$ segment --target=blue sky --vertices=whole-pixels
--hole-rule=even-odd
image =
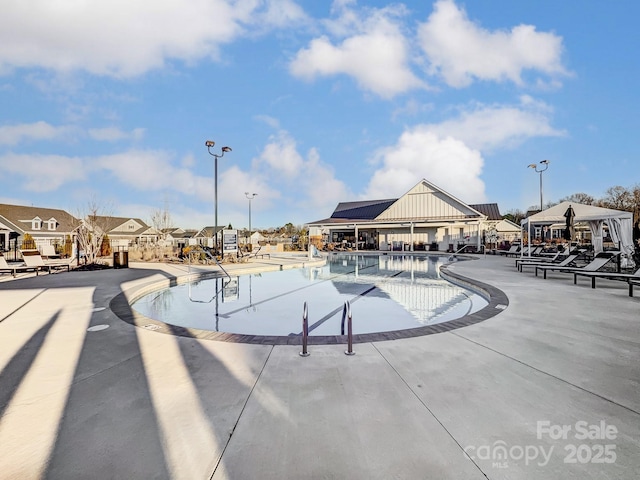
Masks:
[[[597,198],[614,185],[633,187],[640,177],[638,65],[640,4],[634,1],[478,0],[405,1],[229,0],[65,0],[0,0],[0,202],[66,209],[75,215],[95,200],[114,214],[149,219],[153,211],[168,207],[177,227],[197,228],[214,223],[214,164],[204,141],[215,140],[215,154],[226,144],[234,149],[218,161],[218,222],[240,228],[248,226],[248,201],[244,192],[258,193],[252,203],[252,226],[260,228],[312,221],[329,216],[339,201],[398,198],[424,177],[467,203],[497,202],[503,212],[539,204],[539,175],[526,166],[547,159],[552,163],[543,175],[545,202],[583,191]]]

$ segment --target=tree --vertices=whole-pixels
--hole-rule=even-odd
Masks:
[[[25,233],[22,241],[21,248],[21,249],[26,250],[35,249],[36,247],[35,241],[33,237],[29,233]]]
[[[620,186],[614,186],[607,189],[605,197],[599,201],[601,207],[602,207],[625,211],[633,211],[633,194],[627,188]]]
[[[285,233],[286,235],[291,236],[295,233],[295,229],[294,225],[290,222],[289,222],[282,227],[282,233]]]
[[[107,256],[111,255],[112,251],[110,240],[107,234],[106,233],[103,237],[102,242],[100,248],[100,256]]]
[[[164,208],[155,210],[151,214],[151,224],[158,233],[161,239],[165,241],[167,234],[167,230],[173,226],[173,221],[170,213],[168,207],[168,202],[165,202]]]
[[[581,193],[575,193],[563,198],[558,202],[562,202],[566,201],[578,203],[586,205],[593,205],[596,201],[594,197],[585,193],[579,192]]]
[[[504,216],[503,214],[503,219],[507,219],[519,225],[521,220],[526,217],[526,213],[518,209],[513,209],[508,211]]]
[[[638,221],[640,218],[640,185],[636,184],[631,190],[632,204],[634,217],[634,221]]]
[[[77,214],[77,220],[74,226],[80,250],[84,252],[85,258],[85,262],[89,264],[95,264],[100,254],[104,236],[115,226],[115,221],[109,209],[95,200],[92,200],[87,203],[86,207]]]

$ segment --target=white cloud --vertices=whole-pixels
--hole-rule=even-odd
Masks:
[[[104,127],[106,128],[89,129],[88,133],[91,138],[98,141],[106,141],[113,142],[121,140],[139,140],[143,138],[145,131],[143,128],[137,128],[129,132],[126,132],[117,127]]]
[[[561,56],[563,49],[562,38],[552,33],[538,32],[533,25],[519,25],[508,31],[490,31],[482,28],[468,19],[466,12],[457,6],[453,0],[439,0],[434,7],[434,11],[426,22],[419,26],[418,37],[421,46],[430,61],[432,74],[440,74],[448,85],[455,87],[465,87],[471,84],[474,79],[498,81],[509,80],[517,84],[522,84],[522,74],[524,70],[536,70],[550,76],[560,76],[568,74],[561,62]]]
[[[396,145],[380,150],[373,160],[382,164],[371,178],[365,194],[365,198],[384,198],[402,195],[423,177],[468,203],[484,201],[484,184],[481,178],[483,163],[482,153],[487,153],[498,149],[511,148],[531,138],[567,135],[564,131],[554,129],[551,125],[552,107],[529,96],[523,94],[518,105],[493,105],[489,106],[478,104],[466,110],[461,110],[458,117],[435,124],[419,124],[404,131]]]
[[[187,4],[179,0],[82,0],[71,2],[53,2],[49,0],[31,0],[16,2],[5,2],[0,19],[0,72],[22,67],[40,67],[60,72],[84,70],[94,74],[121,77],[137,76],[175,59],[189,63],[207,57],[218,58],[220,45],[233,41],[241,35],[284,25],[299,20],[303,13],[292,1],[260,1],[192,0]]]
[[[264,148],[258,159],[259,162],[268,165],[270,169],[291,179],[299,174],[304,161],[302,157],[298,152],[295,140],[285,131],[281,130],[277,134],[270,137],[269,142]]]
[[[348,189],[343,182],[335,178],[335,173],[331,166],[321,161],[319,153],[315,148],[311,148],[306,155],[306,159],[298,150],[297,143],[290,133],[281,129],[277,134],[271,136],[268,143],[258,158],[254,159],[253,166],[253,173],[249,178],[256,177],[269,179],[269,184],[283,191],[279,196],[290,199],[295,198],[297,205],[315,209],[324,209],[335,206],[336,198],[345,198],[351,195]],[[263,195],[257,186],[253,191]]]
[[[26,140],[51,140],[63,137],[69,134],[73,129],[73,127],[65,126],[55,127],[43,121],[39,121],[34,123],[0,126],[0,145],[15,145]]]
[[[405,193],[423,178],[468,203],[481,202],[485,201],[484,183],[480,178],[483,165],[483,158],[479,152],[468,147],[462,142],[451,137],[441,137],[421,126],[403,132],[396,145],[380,150],[377,154],[376,160],[382,163],[382,167],[374,173],[362,198],[395,198]]]
[[[486,152],[501,148],[507,148],[516,146],[530,138],[537,137],[558,137],[566,135],[565,131],[554,129],[550,123],[550,117],[552,110],[548,105],[537,101],[528,96],[523,96],[519,105],[510,106],[500,105],[487,106],[483,105],[478,105],[469,110],[461,112],[459,117],[439,124],[425,125],[423,128],[434,133],[440,137],[450,136],[462,141],[471,148]]]
[[[172,165],[172,158],[167,152],[148,150],[134,150],[98,157],[87,162],[92,168],[109,171],[123,184],[128,185],[137,190],[146,191],[174,191],[189,195],[194,195],[198,198],[207,199],[213,198],[213,183],[210,178],[197,176],[189,169]]]
[[[365,10],[363,15],[359,16],[357,12],[348,8],[350,2],[342,2],[334,5],[334,9],[340,11],[340,17],[331,22],[327,22],[328,30],[334,35],[350,34],[340,43],[335,45],[327,35],[313,39],[307,48],[300,50],[290,64],[289,69],[292,75],[308,80],[312,80],[320,76],[333,76],[343,74],[353,77],[362,89],[375,93],[384,98],[389,98],[409,90],[426,86],[409,69],[409,47],[397,17],[405,13],[401,7]]]
[[[66,183],[83,180],[86,175],[82,159],[75,157],[68,157],[56,155],[34,155],[9,153],[0,157],[0,169],[6,172],[16,174],[24,179],[23,189],[34,192],[48,192],[56,190]]]

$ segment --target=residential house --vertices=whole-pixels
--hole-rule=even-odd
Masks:
[[[96,224],[104,229],[109,238],[112,248],[121,247],[125,247],[157,242],[160,235],[153,227],[148,226],[145,222],[138,218],[101,216],[96,218]]]
[[[54,245],[60,247],[68,240],[72,242],[75,237],[75,229],[79,223],[77,219],[64,210],[40,207],[0,204],[0,252],[14,251],[13,256],[17,256],[17,252],[22,246],[24,237],[27,233],[34,239],[36,248],[40,248],[44,245]]]

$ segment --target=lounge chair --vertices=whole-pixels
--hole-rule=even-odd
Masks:
[[[45,270],[49,273],[51,273],[52,269],[58,269],[67,268],[67,271],[70,271],[71,262],[64,262],[60,263],[56,262],[45,262],[42,258],[39,253],[34,253],[30,251],[21,251],[23,260],[27,266],[38,269],[35,271],[41,270]]]
[[[575,266],[575,262],[584,251],[576,250],[567,254],[564,252],[558,252],[552,257],[544,257],[532,259],[526,258],[516,259],[516,266],[521,273],[522,271],[523,267],[534,267],[540,265],[547,265],[552,264],[560,266]]]
[[[55,253],[55,247],[52,245],[44,245],[40,247],[40,254],[43,258],[50,259],[54,258],[56,259],[60,259],[60,254]]]
[[[17,272],[21,272],[34,271],[38,274],[38,268],[30,267],[24,264],[24,263],[16,265],[12,264],[11,265],[7,263],[5,257],[0,255],[0,272],[7,273],[11,273],[13,277],[16,277]]]
[[[583,276],[591,278],[591,288],[596,289],[596,278],[601,278],[613,280],[620,280],[627,281],[629,285],[629,296],[633,296],[633,281],[637,281],[640,282],[640,267],[635,272],[631,273],[611,272],[574,272],[574,284],[577,284],[577,280],[578,276]]]
[[[518,253],[520,249],[519,245],[512,245],[509,250],[503,251],[501,251],[497,252],[501,255],[508,256],[508,255]]]
[[[591,262],[581,267],[577,267],[554,265],[537,265],[535,271],[537,277],[539,271],[544,271],[544,279],[546,279],[547,271],[571,272],[582,271],[586,272],[591,271],[597,271],[614,258],[618,256],[620,252],[601,252],[597,254]]]

